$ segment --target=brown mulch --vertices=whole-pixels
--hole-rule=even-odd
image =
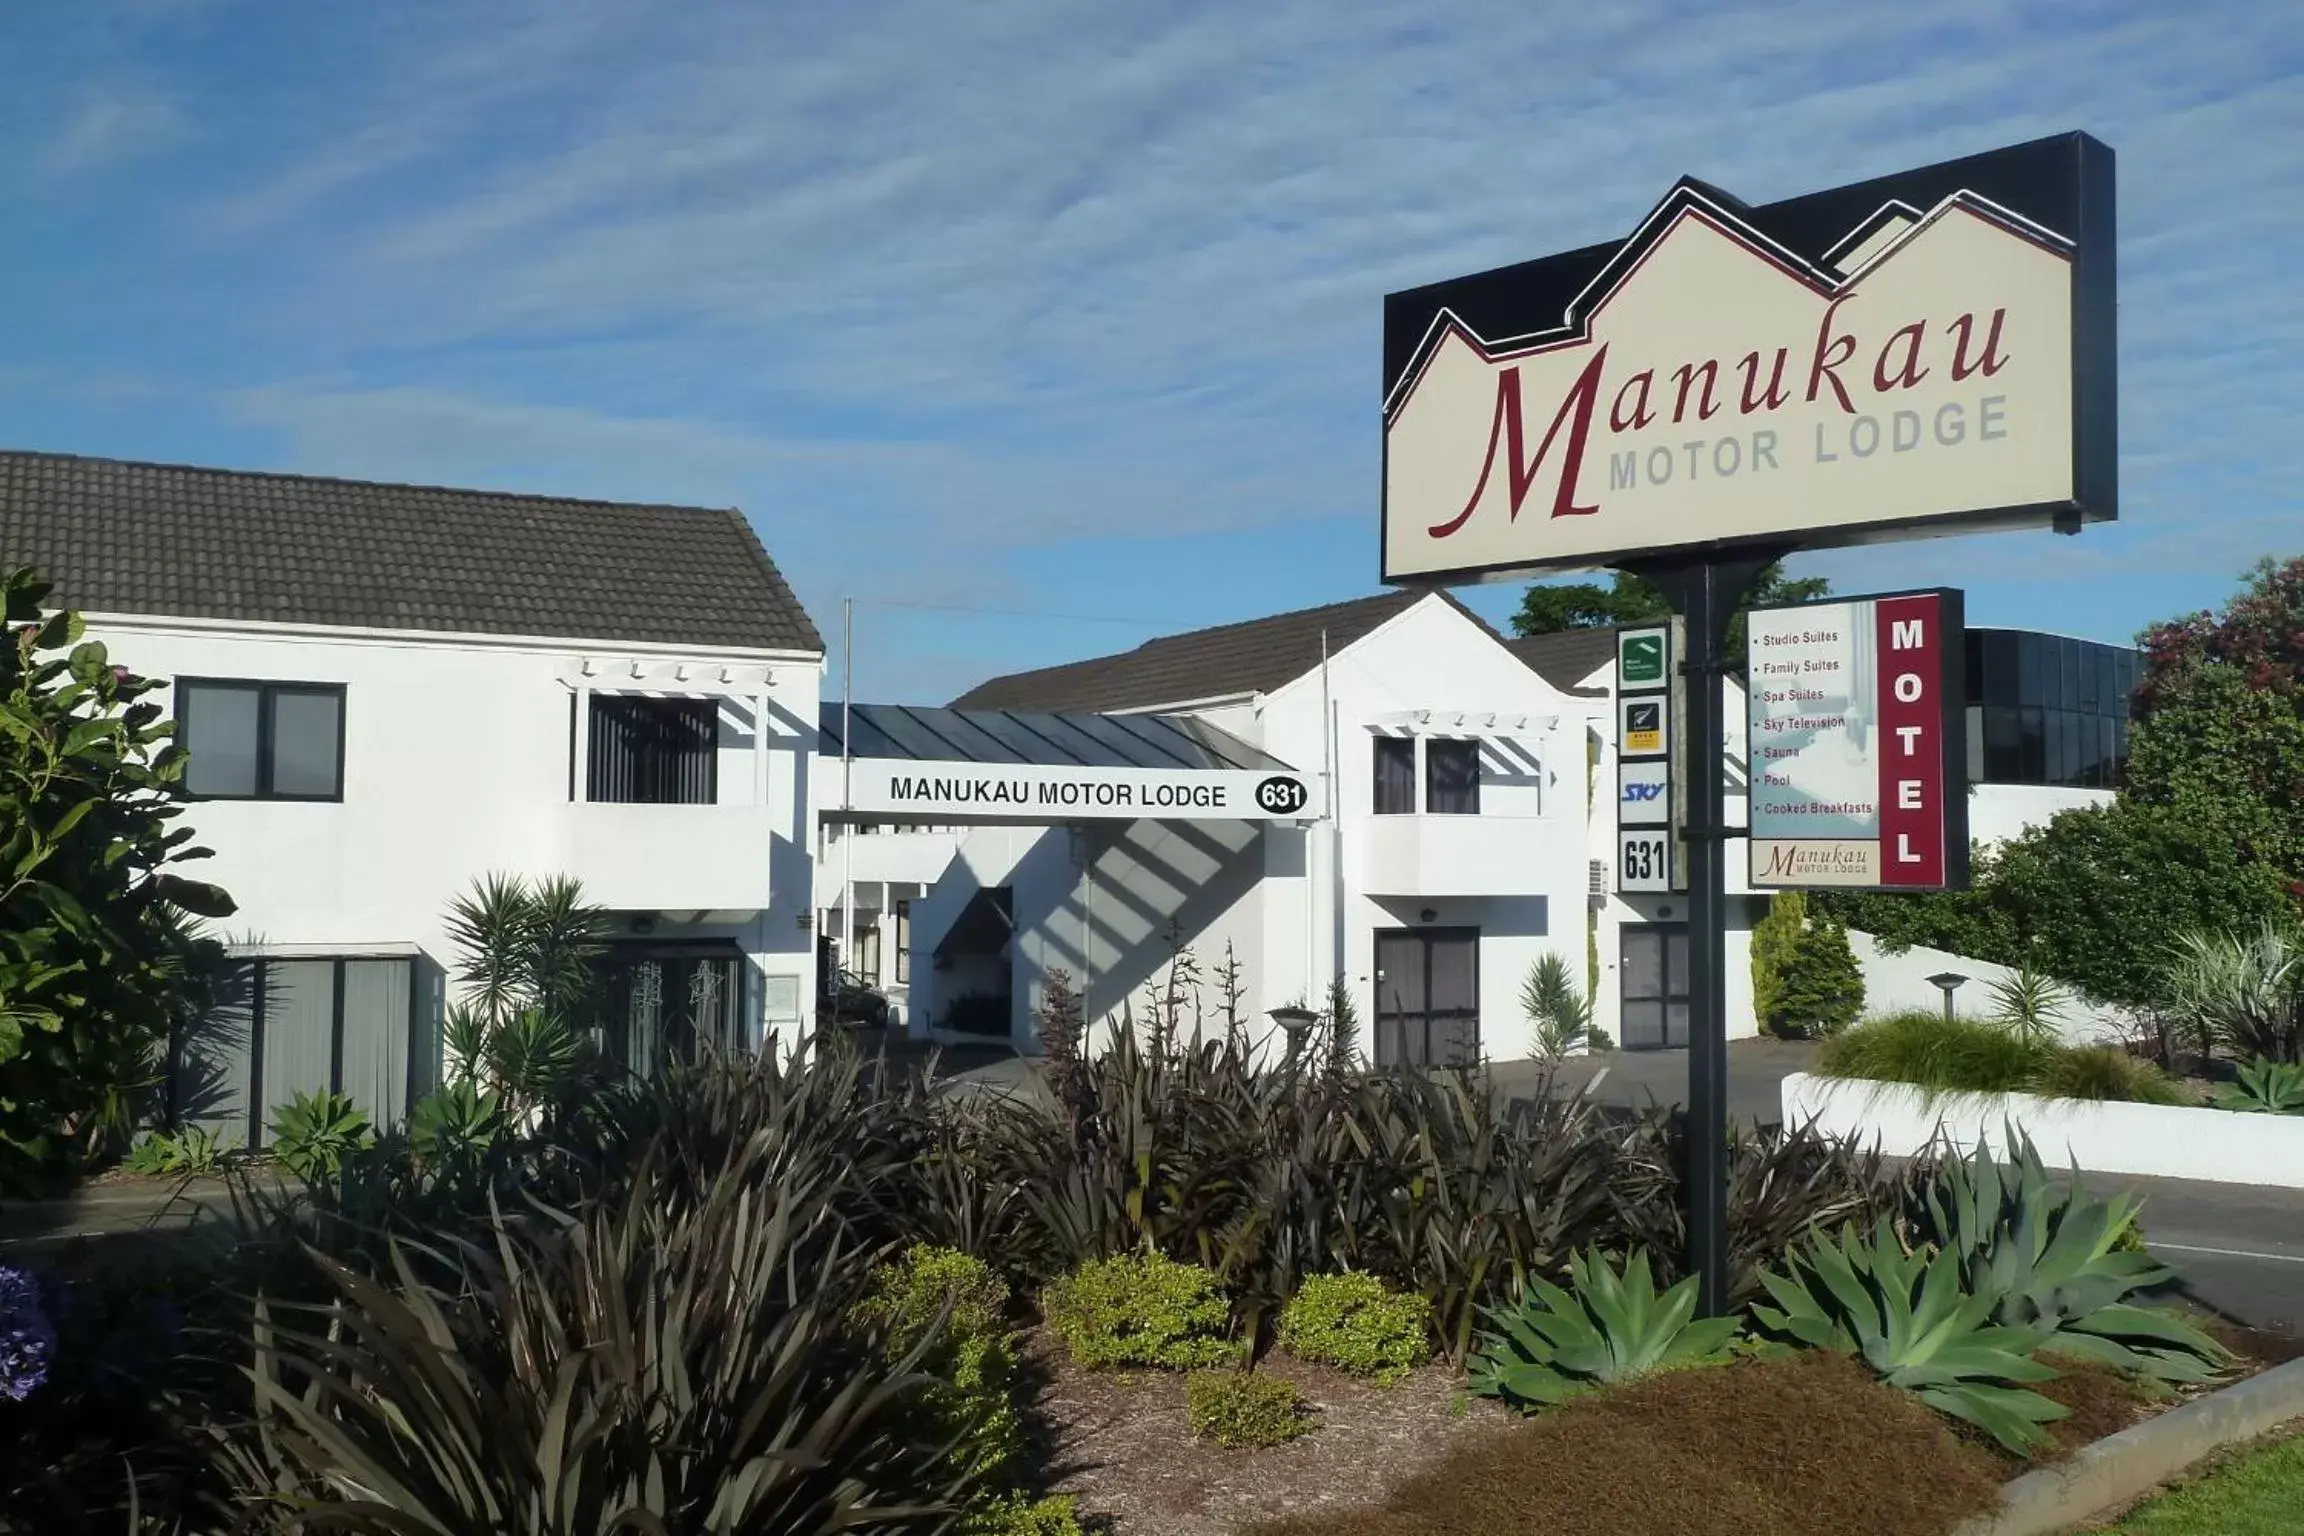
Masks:
[[[1862,1532],[1869,1536],[1940,1536],[1961,1518],[1993,1508],[2006,1473],[1994,1458],[1952,1436],[1938,1416],[1910,1397],[1880,1384],[1852,1360],[1828,1352],[1673,1373],[1590,1398],[1481,1437],[1400,1486],[1382,1507],[1292,1519],[1255,1528],[1255,1536],[1511,1536],[1552,1529],[1591,1536],[1794,1536]]]
[[[1314,1431],[1297,1441],[1271,1449],[1227,1450],[1188,1435],[1181,1374],[1081,1372],[1043,1331],[1029,1340],[1024,1363],[1047,1382],[1037,1405],[1056,1492],[1075,1493],[1092,1527],[1127,1536],[1228,1536],[1253,1522],[1288,1514],[1371,1504],[1439,1457],[1519,1419],[1493,1403],[1463,1397],[1460,1377],[1442,1366],[1427,1367],[1392,1387],[1378,1387],[1274,1353],[1258,1365],[1258,1372],[1293,1380],[1316,1410]]]
[[[2124,1430],[2172,1405],[2176,1398],[2167,1389],[2156,1391],[2099,1363],[2051,1353],[2042,1358],[2060,1373],[2054,1380],[2031,1384],[2032,1389],[2071,1410],[2069,1417],[2046,1425],[2054,1449],[2042,1453],[2043,1459],[2061,1459],[2095,1441]],[[2013,1476],[2023,1469],[2012,1456],[2006,1474]]]

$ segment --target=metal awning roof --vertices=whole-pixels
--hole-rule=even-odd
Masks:
[[[1058,767],[1236,770],[1288,770],[1291,766],[1193,716],[971,710],[880,704],[847,705],[855,758]],[[842,734],[843,706],[836,701],[822,704],[820,716],[821,753],[828,758],[846,757]]]

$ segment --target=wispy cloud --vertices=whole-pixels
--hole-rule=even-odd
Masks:
[[[2051,606],[2131,599],[2146,570],[2216,566],[2304,514],[2304,438],[2285,421],[2304,378],[2304,287],[2292,278],[2304,201],[2284,194],[2304,153],[2304,42],[2278,6],[2206,0],[2178,12],[2143,0],[2089,6],[1638,0],[1602,7],[1459,0],[1394,12],[1291,0],[1090,10],[1043,0],[840,7],[665,7],[632,0],[412,1],[291,40],[302,70],[248,64],[169,77],[218,149],[201,177],[158,189],[222,301],[147,345],[200,358],[230,424],[273,434],[310,468],[744,503],[816,595],[959,569],[1000,585],[1070,549],[1067,591],[1095,591],[1116,544],[1215,605],[1283,606],[1365,589],[1374,568],[1378,300],[1386,290],[1620,234],[1684,171],[1761,200],[2077,126],[2103,135],[2121,154],[2125,524],[2070,544],[2012,539],[1916,548],[1913,561],[1984,570]],[[1256,587],[1198,573],[1215,534],[1292,553]],[[158,253],[116,281],[164,284],[178,275]],[[1825,562],[1856,582],[1882,558],[1862,551]]]
[[[41,172],[55,178],[82,176],[165,145],[177,137],[183,126],[182,116],[169,97],[148,88],[118,85],[94,88],[82,93],[36,158]]]

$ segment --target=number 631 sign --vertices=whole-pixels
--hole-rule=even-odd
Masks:
[[[1617,889],[1623,893],[1668,893],[1676,888],[1671,834],[1662,828],[1620,831]]]

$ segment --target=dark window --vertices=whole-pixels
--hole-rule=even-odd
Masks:
[[[717,801],[719,707],[716,700],[595,695],[592,700],[587,799],[598,803],[709,804]]]
[[[1688,929],[1682,924],[1625,925],[1621,931],[1621,1043],[1626,1050],[1685,1046],[1689,1042]]]
[[[1379,814],[1413,814],[1416,809],[1415,745],[1412,738],[1379,736],[1374,739],[1374,813]]]
[[[382,1125],[393,1125],[437,1079],[437,1056],[417,1034],[418,990],[413,959],[390,957],[246,961],[232,966],[219,980],[215,1007],[169,1044],[167,1117],[172,1124],[198,1124],[257,1148],[268,1144],[272,1118],[299,1093],[345,1092]]]
[[[2018,655],[2018,634],[2010,631],[1986,631],[1984,637],[1983,699],[1987,704],[2015,705],[2020,702]]]
[[[2027,707],[2018,711],[2020,739],[2017,782],[2038,784],[2044,782],[2046,771],[2046,740],[2045,711],[2034,707]]]
[[[1477,741],[1436,739],[1426,742],[1426,811],[1433,814],[1477,814],[1479,810],[1479,749]]]
[[[2011,706],[1987,706],[1982,712],[1984,729],[1984,778],[1986,782],[2009,783],[2018,782],[2022,771],[2021,756],[2021,735],[2018,711]]]
[[[2059,715],[2063,762],[2060,772],[2051,776],[2054,782],[2067,786],[2080,786],[2088,783],[2089,765],[2094,753],[2094,720],[2068,708]]]
[[[899,985],[909,984],[911,931],[909,900],[898,900],[893,904],[894,922],[894,982]]]
[[[1985,631],[1969,629],[1964,636],[1964,702],[1971,705],[1984,703],[1984,677]]]
[[[179,738],[187,752],[184,790],[194,798],[335,801],[343,797],[344,688],[340,685],[181,678],[175,687]]]
[[[2017,701],[2028,707],[2045,707],[2046,677],[2045,655],[2051,643],[2050,637],[2033,633],[2019,633],[2016,637],[2017,677]]]
[[[1375,1056],[1378,1067],[1472,1064],[1479,1059],[1478,929],[1383,930],[1376,934]]]

